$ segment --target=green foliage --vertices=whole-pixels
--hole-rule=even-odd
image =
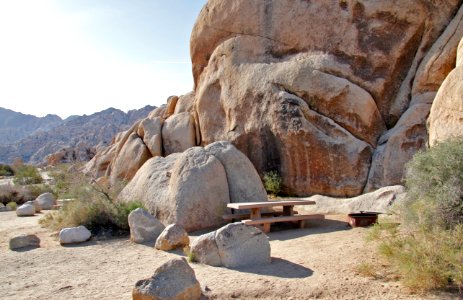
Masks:
[[[396,213],[401,222],[400,228],[392,226],[373,227],[369,236],[370,239],[375,239],[379,241],[379,253],[388,260],[394,272],[399,275],[404,285],[415,291],[424,291],[455,286],[463,288],[463,139],[460,138],[441,143],[425,152],[418,153],[407,166],[406,183],[408,190],[406,200],[395,207]]]
[[[281,187],[282,179],[280,175],[279,175],[277,171],[269,171],[271,172],[266,172],[264,175],[263,182],[264,180],[264,186],[267,192],[275,196],[281,191]]]
[[[184,247],[183,250],[184,253],[187,257],[188,262],[193,263],[194,263],[198,262],[196,257],[194,253],[192,252],[190,247],[188,246],[186,247]]]
[[[38,184],[43,182],[43,180],[37,168],[33,166],[29,165],[20,165],[15,171],[15,176],[14,180],[13,180],[15,184],[20,185]]]
[[[406,181],[406,185],[408,189],[407,195],[407,199],[402,210],[404,221],[410,224],[418,224],[430,228],[437,226],[448,229],[452,228],[458,224],[463,224],[463,139],[459,138],[439,144],[425,152],[418,153],[407,166]]]
[[[49,213],[40,220],[41,224],[54,230],[59,230],[66,227],[84,225],[95,234],[108,231],[112,234],[124,233],[128,231],[128,216],[131,211],[142,206],[139,202],[122,203],[114,201],[124,185],[121,183],[109,188],[101,186],[95,182],[90,182],[82,173],[75,171],[72,166],[59,166],[50,173],[54,180],[55,184],[55,192],[59,198],[75,199],[58,211]]]
[[[12,167],[8,165],[0,164],[0,176],[14,176],[15,173]]]
[[[15,202],[10,202],[5,205],[11,210],[14,211],[17,209],[17,203]]]

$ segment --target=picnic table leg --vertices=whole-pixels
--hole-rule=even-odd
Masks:
[[[267,224],[263,224],[263,231],[264,233],[268,233],[270,232],[270,228],[271,224],[269,223],[265,223]]]
[[[250,219],[256,219],[261,218],[261,215],[260,208],[252,208],[251,210]]]
[[[283,215],[286,216],[290,216],[294,215],[294,214],[293,210],[294,206],[284,206],[283,209]]]

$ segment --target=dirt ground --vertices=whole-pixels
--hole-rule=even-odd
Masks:
[[[365,277],[356,271],[356,267],[363,262],[381,264],[375,257],[372,244],[365,242],[364,237],[367,230],[363,228],[350,229],[344,221],[345,216],[333,216],[325,220],[311,221],[305,229],[285,229],[269,233],[272,255],[272,263],[265,266],[256,266],[235,270],[196,264],[191,264],[203,289],[203,299],[417,299],[458,299],[458,296],[449,294],[412,295],[397,282]],[[0,299],[131,299],[131,291],[137,280],[152,276],[156,268],[171,258],[182,255],[181,251],[165,252],[155,250],[152,246],[135,244],[124,238],[99,241],[92,240],[84,244],[67,247],[60,246],[52,232],[40,227],[37,223],[42,214],[33,217],[19,218],[12,212],[0,213]],[[37,234],[41,240],[41,248],[20,251],[8,250],[9,237],[21,234]]]

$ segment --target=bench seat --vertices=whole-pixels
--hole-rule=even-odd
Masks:
[[[250,213],[236,213],[234,214],[226,214],[222,216],[223,219],[227,221],[237,220],[241,220],[250,218]],[[281,210],[279,211],[277,210],[274,211],[262,212],[261,215],[270,217],[273,216],[281,216],[285,213]],[[295,214],[297,214],[297,211],[294,211]]]
[[[324,215],[318,214],[314,214],[310,215],[302,215],[284,216],[270,217],[266,218],[252,219],[254,220],[248,219],[242,220],[242,224],[243,223],[247,225],[263,225],[263,229],[265,233],[271,232],[270,231],[270,226],[272,223],[283,222],[299,222],[299,226],[302,228],[304,219],[305,220],[318,219],[324,219]]]

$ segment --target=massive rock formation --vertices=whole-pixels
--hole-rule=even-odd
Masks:
[[[457,67],[449,74],[440,88],[433,104],[429,118],[429,142],[432,147],[439,142],[454,137],[463,136],[463,66],[461,62],[461,56],[463,53],[463,40],[462,38],[458,52],[458,56]]]
[[[203,145],[218,140],[229,140],[249,157],[260,173],[275,169],[282,174],[285,191],[294,195],[321,194],[337,196],[353,196],[362,193],[366,185],[368,190],[400,182],[405,161],[426,144],[425,120],[430,107],[428,102],[420,103],[417,99],[424,98],[423,93],[435,92],[445,76],[451,69],[448,65],[451,50],[461,37],[461,11],[456,13],[462,1],[291,1],[287,0],[261,1],[228,1],[210,0],[201,12],[192,34],[191,53],[196,89],[196,107]]]
[[[299,196],[315,194],[350,197],[385,186],[401,183],[405,163],[428,142],[426,122],[433,100],[442,82],[455,65],[456,50],[463,33],[463,13],[462,0],[440,0],[380,1],[346,0],[312,1],[294,0],[209,0],[201,12],[193,29],[190,48],[195,86],[194,92],[183,96],[169,98],[166,106],[153,111],[143,125],[136,124],[130,133],[136,132],[153,156],[180,152],[191,146],[206,146],[217,141],[229,141],[247,156],[260,174],[276,170],[283,177],[283,192]],[[108,151],[101,152],[89,167],[96,176],[111,175],[121,147],[127,141],[121,137]],[[151,143],[144,136],[151,125],[156,141]]]

